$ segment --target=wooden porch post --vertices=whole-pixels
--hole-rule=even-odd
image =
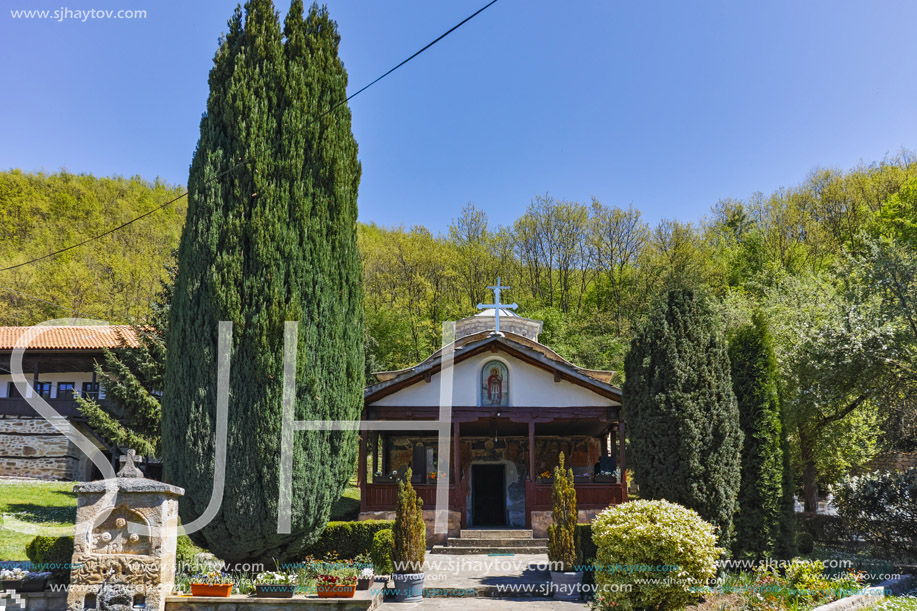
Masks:
[[[373,431],[371,434],[372,444],[371,448],[372,454],[372,476],[374,479],[375,473],[379,472],[378,455],[378,447],[379,435],[378,431]]]
[[[366,438],[370,431],[364,431],[359,437],[359,449],[358,480],[361,494],[360,498],[361,512],[365,510],[366,490],[366,479],[367,461],[366,450],[367,440]]]
[[[618,435],[619,441],[618,445],[619,455],[619,465],[621,472],[621,482],[623,486],[622,498],[625,502],[627,499],[627,481],[625,455],[625,423],[622,419],[618,424]]]
[[[529,474],[526,483],[526,528],[531,528],[532,524],[531,515],[535,498],[535,483],[536,479],[535,470],[535,443],[534,436],[535,424],[533,420],[528,421],[528,442]]]
[[[460,443],[460,423],[453,421],[453,463],[452,468],[453,478],[453,492],[454,498],[450,499],[450,505],[456,506],[460,513],[460,520],[461,528],[465,528],[466,524],[465,509],[462,475],[461,455],[459,443]]]

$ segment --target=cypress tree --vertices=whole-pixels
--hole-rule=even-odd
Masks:
[[[282,28],[271,0],[248,0],[244,14],[237,8],[219,45],[209,79],[210,91],[189,178],[189,209],[179,249],[179,267],[167,338],[168,351],[163,428],[163,448],[167,480],[186,489],[179,511],[185,524],[202,514],[210,499],[214,470],[218,320],[233,322],[226,483],[219,514],[192,538],[226,561],[286,559],[297,555],[318,538],[352,471],[356,453],[355,431],[296,432],[294,439],[291,534],[277,534],[281,435],[284,321],[298,321],[295,420],[357,420],[362,405],[363,357],[363,297],[356,239],[357,193],[361,172],[346,99],[347,74],[338,56],[339,34],[326,9],[314,5],[304,16],[302,0],[294,0]]]
[[[784,468],[780,409],[777,384],[777,363],[765,317],[758,313],[753,316],[752,323],[738,330],[730,343],[729,350],[733,389],[738,404],[740,425],[744,435],[741,458],[741,481],[738,498],[738,510],[735,520],[736,535],[733,550],[736,557],[765,558],[773,554],[780,540],[783,502],[783,480]]]
[[[630,436],[635,478],[640,487],[641,497],[652,500],[663,499],[694,509],[706,520],[718,526],[720,544],[726,546],[730,543],[740,476],[740,456],[742,440],[737,407],[731,384],[729,358],[715,314],[706,302],[689,290],[674,290],[656,304],[647,322],[633,339],[625,363],[626,379],[623,388],[623,408]]]

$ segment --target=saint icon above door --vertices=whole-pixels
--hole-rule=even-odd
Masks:
[[[509,405],[509,376],[507,368],[503,362],[496,360],[491,360],[484,365],[481,371],[481,406],[486,407],[504,407]]]

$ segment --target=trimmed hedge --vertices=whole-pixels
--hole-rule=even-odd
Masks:
[[[69,583],[74,545],[74,536],[55,537],[37,536],[26,546],[26,554],[33,566],[31,570],[39,572],[44,571],[50,571],[55,581],[59,583]]]
[[[815,514],[797,513],[797,520],[798,530],[809,534],[818,543],[834,547],[852,547],[856,542],[841,517],[836,515]]]
[[[391,554],[394,547],[394,538],[392,529],[384,529],[377,532],[374,537],[370,553],[374,570],[378,574],[385,575],[393,573],[394,569]]]
[[[372,547],[375,534],[381,530],[393,528],[394,521],[388,520],[367,520],[363,521],[335,521],[329,522],[318,540],[306,550],[305,554],[321,559],[335,556],[341,559],[351,559],[361,554],[369,554]]]
[[[575,530],[576,564],[582,567],[589,565],[595,566],[595,560],[598,554],[598,550],[593,540],[591,523],[585,524],[577,524]],[[580,568],[584,573],[584,583],[589,584],[594,583],[594,570],[587,570]]]

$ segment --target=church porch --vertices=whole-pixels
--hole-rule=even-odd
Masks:
[[[430,543],[441,542],[444,537],[432,531],[438,480],[447,476],[449,536],[456,536],[462,528],[532,528],[536,537],[544,537],[550,523],[552,476],[560,452],[564,453],[567,466],[573,469],[581,521],[586,522],[608,506],[626,501],[626,484],[624,480],[623,423],[618,419],[618,407],[564,408],[528,408],[514,407],[500,410],[454,407],[447,438],[448,465],[441,460],[437,430],[423,431],[364,430],[361,440],[360,480],[361,490],[361,519],[391,519],[394,515],[398,480],[410,466],[413,472],[412,482],[424,505]],[[381,413],[367,413],[366,417],[387,420],[432,420],[433,414],[417,408],[403,409],[388,407]]]

